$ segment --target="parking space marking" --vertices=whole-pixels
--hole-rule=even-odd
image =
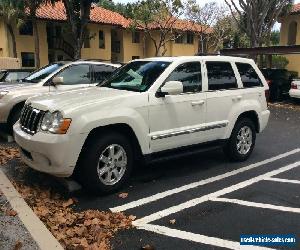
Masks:
[[[256,183],[265,179],[292,169],[300,166],[300,161],[296,162],[280,168],[258,176],[248,180],[239,183],[225,188],[215,192],[202,196],[174,206],[168,208],[152,214],[144,217],[135,221],[135,225],[150,223],[150,222],[155,221],[167,216],[181,211],[188,208],[193,207],[199,204],[229,193],[241,189],[250,185]]]
[[[289,207],[273,205],[271,204],[259,203],[246,201],[237,199],[219,198],[213,198],[209,200],[211,201],[231,203],[232,203],[244,206],[254,207],[266,209],[270,209],[282,211],[287,212],[300,213],[300,208]]]
[[[285,179],[272,177],[268,177],[270,178],[265,178],[265,180],[270,181],[278,182],[289,183],[296,184],[300,184],[300,181],[296,180]]]
[[[238,249],[247,250],[258,249],[262,250],[267,249],[272,249],[270,248],[263,247],[257,246],[248,246],[240,245],[240,242],[236,242],[222,239],[221,238],[211,237],[203,235],[179,230],[166,227],[157,225],[149,224],[144,224],[139,227],[139,229],[141,229],[156,233],[167,236],[191,241],[208,245],[211,245],[224,248],[233,249],[237,250]]]
[[[261,166],[275,161],[292,155],[300,152],[300,148],[299,148],[292,150],[259,162],[251,164],[242,168],[235,170],[219,175],[203,180],[202,180],[195,182],[176,188],[152,195],[148,197],[144,198],[119,206],[109,209],[113,212],[120,212],[133,208],[141,206],[166,197],[175,194],[204,185],[224,179],[238,174],[247,171]]]

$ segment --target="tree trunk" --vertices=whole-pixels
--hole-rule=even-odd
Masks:
[[[17,58],[17,54],[16,41],[15,35],[13,31],[13,27],[11,26],[12,25],[7,23],[7,28],[9,32],[12,39],[12,43],[13,55],[14,58]]]
[[[35,66],[36,68],[40,68],[40,53],[39,40],[39,36],[37,24],[36,18],[32,18],[33,32],[34,37],[35,53]]]

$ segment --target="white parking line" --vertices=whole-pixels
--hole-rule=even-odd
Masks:
[[[63,250],[63,248],[42,222],[38,218],[20,195],[13,186],[12,184],[2,171],[0,168],[0,189],[3,193],[9,202],[12,208],[17,212],[18,216],[39,247],[44,250]]]
[[[203,180],[202,180],[192,183],[170,190],[166,191],[144,198],[119,206],[109,209],[113,212],[120,212],[133,208],[144,205],[171,195],[175,194],[191,189],[204,185],[224,179],[252,169],[256,168],[261,166],[275,161],[289,156],[300,152],[300,148],[298,148],[287,152],[265,160],[252,164],[249,165],[245,167],[235,170],[213,177]]]
[[[179,230],[157,225],[148,224],[144,224],[139,226],[139,229],[141,229],[167,236],[177,238],[191,241],[208,245],[211,245],[219,247],[238,250],[239,249],[246,250],[259,249],[263,250],[266,249],[270,249],[270,248],[255,246],[246,246],[242,245],[238,242],[231,241],[222,239],[221,238],[211,237],[203,235]]]
[[[237,199],[219,198],[212,198],[211,201],[221,202],[232,203],[244,206],[255,207],[259,208],[277,210],[287,212],[300,213],[300,208],[289,207],[273,205],[271,204],[259,203],[246,201]]]
[[[135,222],[136,225],[140,224],[144,224],[152,222],[167,216],[197,205],[204,202],[209,201],[209,200],[232,192],[243,188],[252,184],[273,176],[300,166],[300,161],[294,163],[269,172],[258,176],[253,178],[239,183],[228,187],[218,191],[208,194],[198,198],[193,199],[183,203],[168,208],[152,214],[137,220]]]
[[[280,182],[287,183],[296,184],[300,184],[300,181],[296,180],[285,179],[279,178],[272,177],[268,178],[265,178],[265,180],[269,181]]]

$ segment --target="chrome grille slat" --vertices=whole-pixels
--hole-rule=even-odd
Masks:
[[[25,105],[22,111],[22,113],[20,119],[21,129],[27,133],[34,135],[37,131],[44,113],[43,111],[33,108],[29,105]]]

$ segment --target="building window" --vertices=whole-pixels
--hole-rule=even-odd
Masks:
[[[28,52],[21,52],[22,63],[22,67],[35,67],[35,62],[34,53]]]
[[[194,42],[194,34],[192,33],[187,33],[187,44],[193,44]]]
[[[175,36],[175,43],[180,44],[184,43],[184,38],[183,34],[180,34],[176,33]]]
[[[133,32],[132,33],[132,43],[140,43],[140,32],[135,31]]]
[[[33,34],[33,26],[31,21],[27,21],[29,22],[26,22],[22,25],[21,26],[19,29],[19,34],[22,35],[28,35],[32,36]]]
[[[297,22],[294,21],[289,24],[288,35],[288,45],[294,45],[296,44],[297,30]]]
[[[99,48],[104,49],[105,49],[105,35],[104,31],[100,30],[99,33]]]
[[[132,60],[140,59],[140,56],[132,56]]]
[[[88,29],[85,31],[84,47],[85,48],[90,48],[90,33]]]

